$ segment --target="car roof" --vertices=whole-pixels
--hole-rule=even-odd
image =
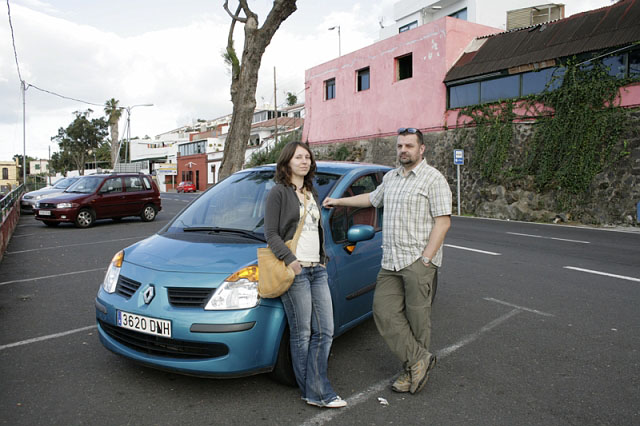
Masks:
[[[383,165],[359,162],[328,161],[316,161],[317,172],[326,173],[338,174],[342,175],[354,170],[363,168],[368,169],[388,170],[392,168]],[[276,165],[274,164],[268,164],[254,167],[246,170],[273,170]]]

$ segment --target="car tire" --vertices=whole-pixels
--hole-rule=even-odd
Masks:
[[[140,216],[143,221],[146,222],[150,222],[154,220],[157,214],[157,212],[156,207],[151,204],[147,204],[143,209],[143,210]]]
[[[288,327],[286,327],[281,340],[275,365],[271,373],[269,373],[270,378],[287,386],[296,387],[297,385],[292,363],[290,347],[290,335]]]
[[[55,227],[59,225],[59,222],[51,221],[43,221],[44,224],[49,227]]]
[[[76,227],[81,228],[87,228],[93,225],[95,218],[94,213],[90,209],[84,208],[78,212],[75,222]]]

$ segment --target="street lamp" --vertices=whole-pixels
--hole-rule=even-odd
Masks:
[[[127,112],[127,133],[128,151],[130,148],[130,142],[131,138],[130,133],[131,135],[130,128],[130,122],[131,110],[136,107],[141,106],[154,106],[154,104],[150,103],[148,104],[139,104],[131,106],[123,107]],[[125,163],[127,160],[127,156],[128,152],[125,152]],[[119,154],[116,158],[116,163],[118,162],[119,158]],[[119,147],[118,152],[119,153],[120,149]],[[114,164],[114,168],[115,170],[115,166]]]
[[[339,56],[341,56],[341,40],[340,25],[336,25],[338,26],[334,26],[327,29],[330,30],[332,30],[337,29],[338,33],[339,43]]]

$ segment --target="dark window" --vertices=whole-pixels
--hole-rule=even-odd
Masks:
[[[520,82],[520,75],[512,75],[514,76],[509,76],[481,82],[481,95],[480,99],[482,103],[496,101],[503,99],[515,98],[519,96]]]
[[[608,73],[609,75],[620,79],[625,77],[626,69],[625,58],[626,60],[626,55],[622,54],[623,55],[612,56],[602,59],[602,63],[604,67],[608,69]]]
[[[541,93],[546,90],[551,91],[557,89],[562,83],[564,70],[561,68],[557,68],[553,67],[551,68],[547,68],[537,71],[529,72],[522,74],[522,89],[521,96],[526,96],[532,94]]]
[[[102,193],[108,193],[123,192],[122,180],[120,177],[108,178],[102,186],[99,192]]]
[[[368,90],[370,87],[370,71],[369,67],[365,68],[357,71],[357,91],[361,91]]]
[[[632,77],[636,76],[640,74],[640,50],[636,50],[628,53],[629,76]]]
[[[125,184],[126,192],[131,192],[142,191],[143,189],[143,185],[140,177],[136,176],[125,177]]]
[[[449,15],[451,17],[467,21],[467,7]]]
[[[332,237],[335,242],[343,242],[347,240],[347,231],[351,226],[361,224],[373,226],[375,230],[380,230],[382,225],[381,217],[382,211],[373,207],[362,208],[358,207],[336,207],[331,217],[330,222]],[[374,174],[361,177],[350,186],[341,197],[348,197],[373,191],[379,184],[378,176]]]
[[[480,103],[480,82],[475,82],[456,86],[450,87],[449,92],[449,107],[454,108],[472,105],[476,105]]]
[[[401,33],[415,28],[418,26],[418,22],[416,21],[414,21],[410,23],[403,26],[399,27],[399,33]]]
[[[9,171],[6,167],[2,169],[2,179],[6,180],[9,179]]]
[[[396,81],[407,79],[412,77],[412,53],[404,56],[396,58]]]
[[[334,79],[330,79],[325,81],[325,100],[334,99],[336,95],[335,78]]]

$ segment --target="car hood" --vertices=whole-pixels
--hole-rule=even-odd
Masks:
[[[25,196],[30,196],[31,198],[35,198],[36,196],[52,194],[61,193],[65,190],[64,189],[49,187],[45,188],[43,188],[39,190],[32,191],[25,194]]]
[[[206,243],[180,240],[166,237],[156,234],[125,249],[124,261],[133,264],[155,270],[170,272],[205,273],[227,274],[229,275],[246,266],[257,263],[257,248],[265,246],[264,243],[235,244],[210,242]]]
[[[51,203],[55,203],[70,202],[82,198],[86,197],[92,194],[82,193],[75,193],[59,192],[61,193],[54,194],[50,197],[46,197],[46,201]]]

